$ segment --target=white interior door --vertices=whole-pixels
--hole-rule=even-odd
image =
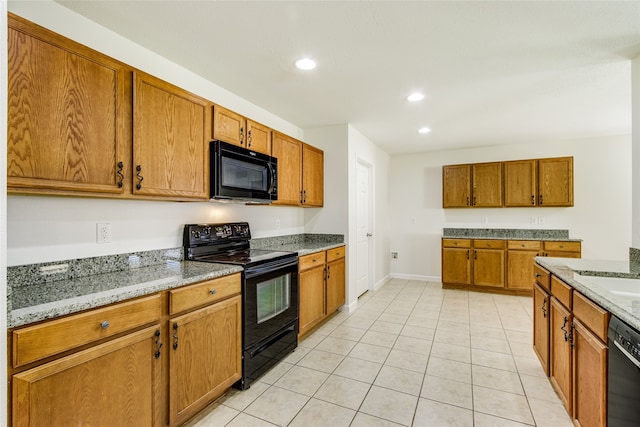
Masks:
[[[371,197],[372,193],[370,189],[371,182],[370,178],[371,166],[358,161],[357,166],[357,188],[356,211],[357,221],[356,225],[357,233],[357,246],[356,287],[358,297],[371,288],[370,282],[371,280],[370,270],[371,266],[370,243],[372,237],[371,226],[372,219],[371,210]]]

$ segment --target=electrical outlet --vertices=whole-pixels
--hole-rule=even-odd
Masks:
[[[96,243],[111,243],[111,224],[107,223],[96,223]]]
[[[276,229],[280,229],[281,227],[281,223],[279,219],[277,219],[275,224],[276,228]]]
[[[398,259],[398,252],[391,252],[391,258],[394,259]]]

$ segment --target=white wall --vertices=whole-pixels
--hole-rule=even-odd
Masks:
[[[5,331],[7,326],[7,294],[6,271],[7,259],[6,255],[7,251],[6,236],[6,208],[7,204],[6,191],[6,173],[0,173],[0,331]],[[7,52],[7,27],[6,23],[7,9],[7,5],[4,0],[0,0],[0,45],[0,52]],[[0,119],[0,153],[7,153],[7,123],[5,119]],[[0,366],[7,366],[7,334],[1,332],[0,337]],[[7,87],[4,83],[0,85],[0,117],[7,117]],[[7,426],[7,414],[4,407],[0,412],[0,426]],[[3,59],[0,63],[0,76],[7,76],[7,61]],[[7,402],[7,387],[0,387],[0,402]],[[0,369],[0,383],[7,384],[7,371],[4,369]],[[6,171],[6,155],[0,155],[0,171]],[[5,82],[4,77],[0,81]]]
[[[640,55],[632,61],[631,73],[632,71],[632,157],[633,168],[632,204],[632,247],[640,249]]]
[[[441,272],[440,240],[443,228],[525,228],[568,229],[572,238],[583,239],[583,258],[598,259],[627,260],[631,237],[631,139],[629,135],[539,144],[515,145],[397,156],[392,156],[389,189],[391,223],[396,227],[391,234],[391,250],[399,252],[399,259],[391,263],[392,275],[397,276],[439,279]],[[442,209],[442,166],[446,164],[468,163],[550,157],[574,156],[574,208],[526,208]],[[542,220],[542,224],[531,224],[531,217]]]

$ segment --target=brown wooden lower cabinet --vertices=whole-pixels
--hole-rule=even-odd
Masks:
[[[560,399],[570,415],[572,415],[572,350],[569,335],[571,331],[571,325],[573,318],[570,310],[560,303],[557,299],[552,296],[550,306],[550,368],[549,370],[550,380],[556,391]]]
[[[534,286],[533,305],[534,313],[533,346],[534,350],[539,359],[544,371],[547,376],[549,375],[549,336],[550,302],[550,295],[537,282]]]
[[[339,247],[299,257],[299,337],[303,336],[326,319],[345,303],[346,281],[345,254],[346,246]]]
[[[577,291],[536,264],[534,276],[536,283],[534,287],[534,340],[533,347],[554,388],[576,426],[589,427],[607,427],[607,366],[608,360],[607,331],[610,314]],[[548,361],[544,360],[547,353]],[[550,289],[545,285],[550,283]]]
[[[102,344],[36,367],[14,375],[12,381],[12,418],[14,427],[90,425],[99,426],[158,426],[163,424],[159,414],[159,388],[162,361],[154,357],[157,347],[156,333],[160,333],[159,324],[112,340]]]
[[[223,393],[241,377],[242,351],[240,273],[230,275],[83,312],[22,327],[9,331],[12,358],[9,362],[11,425],[17,427],[90,425],[100,426],[147,427],[174,426],[182,424]]]
[[[442,282],[444,288],[462,288],[472,290],[516,294],[533,295],[533,280],[531,280],[535,256],[546,256],[580,258],[581,254],[581,241],[504,240],[500,239],[470,239],[442,238]]]
[[[241,324],[242,308],[240,295],[238,295],[231,298],[174,318],[169,320],[170,341],[169,359],[170,425],[178,425],[189,419],[241,378],[242,371]]]

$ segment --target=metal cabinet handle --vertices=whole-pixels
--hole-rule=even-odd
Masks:
[[[251,147],[252,141],[252,133],[250,129],[247,134],[247,146],[250,147]]]
[[[470,204],[470,199],[468,196],[466,199],[466,205],[469,206]]]
[[[122,161],[121,161],[117,163],[117,169],[116,173],[118,177],[117,185],[119,189],[123,187],[124,174],[123,173],[123,166],[124,166]]]
[[[474,259],[477,260],[477,252],[478,251],[474,250]]]
[[[102,329],[106,329],[110,326],[110,322],[107,320],[106,320],[100,323],[101,330]]]
[[[534,205],[535,205],[535,195],[531,195],[531,204]]]
[[[142,175],[141,174],[141,165],[137,165],[136,168],[136,177],[138,178],[138,182],[136,185],[136,189],[139,190],[141,189],[142,185],[141,185],[144,179]]]
[[[543,318],[546,318],[547,316],[547,312],[546,307],[547,299],[545,296],[543,299],[543,304],[541,308],[541,309],[543,313]]]
[[[157,359],[160,357],[161,353],[160,351],[163,345],[164,344],[160,342],[160,334],[161,336],[160,329],[156,330],[154,336],[155,336],[155,340],[156,350],[154,354],[155,359]]]
[[[473,198],[473,206],[476,206],[477,204],[477,200],[475,196]]]
[[[564,333],[564,338],[565,342],[567,342],[569,337],[568,338],[568,333],[569,333],[565,328],[567,324],[568,320],[568,316],[564,316],[564,322],[561,328],[560,328]]]
[[[244,144],[244,127],[241,127],[240,130],[240,143],[241,145]]]
[[[466,255],[467,260],[471,259],[470,258],[470,252],[468,249]]]
[[[173,325],[173,332],[172,336],[174,340],[173,345],[173,349],[176,350],[177,350],[178,346],[178,324],[176,321]]]
[[[330,277],[330,266],[327,266],[327,279],[331,278]]]
[[[215,295],[217,291],[215,290],[217,289],[210,289],[209,292],[211,295]]]
[[[538,278],[542,277],[541,276],[539,273],[535,273],[535,277]]]
[[[539,195],[539,205],[542,205],[543,203],[543,195],[541,195],[543,194]]]

